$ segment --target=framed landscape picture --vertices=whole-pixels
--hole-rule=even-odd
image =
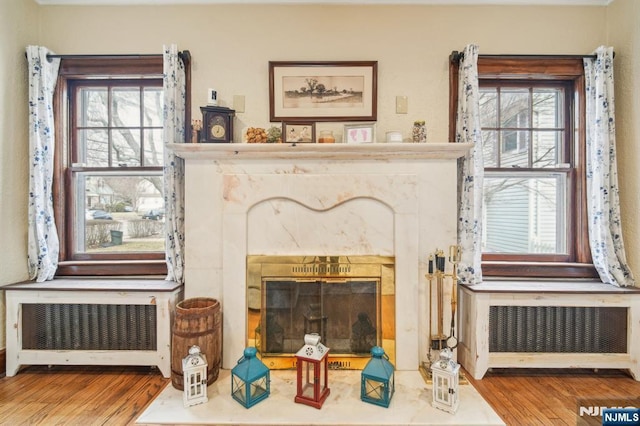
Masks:
[[[305,121],[377,121],[377,61],[350,61],[330,62],[326,61],[306,62],[275,62],[271,61],[269,68],[270,121],[284,121],[288,122]]]

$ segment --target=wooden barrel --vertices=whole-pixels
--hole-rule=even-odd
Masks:
[[[184,386],[183,380],[182,361],[187,355],[190,347],[196,345],[200,347],[201,353],[205,355],[207,362],[207,385],[212,384],[218,377],[221,361],[221,321],[220,304],[217,300],[210,298],[192,298],[183,300],[176,305],[174,322],[172,329],[172,337],[171,368],[172,384],[176,389],[183,390]]]

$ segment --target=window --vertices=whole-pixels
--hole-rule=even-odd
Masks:
[[[54,202],[61,246],[60,264],[57,275],[121,275],[166,274],[165,254],[163,177],[164,145],[162,138],[163,122],[162,55],[153,56],[77,59],[62,59],[57,89],[56,118],[58,140],[65,141],[56,145],[56,170],[54,178]]]
[[[582,59],[578,58],[479,56],[478,65],[480,96],[480,108],[485,175],[483,189],[483,272],[484,276],[597,277],[591,261],[587,238],[584,164],[584,83]],[[452,65],[452,77],[457,81],[457,72]],[[457,108],[457,99],[452,97],[452,108]]]

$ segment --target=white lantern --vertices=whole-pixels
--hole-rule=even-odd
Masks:
[[[455,413],[459,404],[459,375],[460,365],[453,360],[453,354],[450,348],[446,348],[440,352],[440,359],[431,364],[433,395],[432,406],[450,413]]]
[[[207,361],[205,355],[201,353],[199,346],[193,345],[189,350],[189,355],[182,360],[183,378],[184,382],[183,395],[183,403],[185,408],[191,406],[203,403],[208,401],[207,392]]]

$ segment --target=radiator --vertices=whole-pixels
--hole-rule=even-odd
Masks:
[[[627,307],[608,307],[532,306],[490,306],[489,315],[489,352],[572,353],[627,353]]]
[[[45,350],[129,350],[135,351],[150,350],[155,351],[157,347],[156,305],[77,304],[23,304],[22,323],[22,349]]]

